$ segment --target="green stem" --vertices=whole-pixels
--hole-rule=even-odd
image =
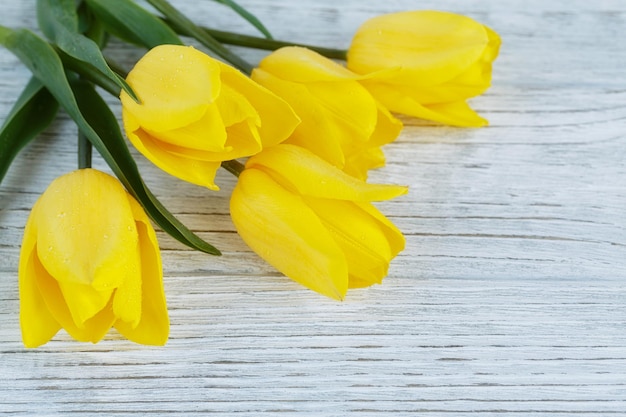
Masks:
[[[128,71],[124,69],[119,65],[116,63],[105,57],[107,64],[111,69],[111,70],[117,74],[122,78],[126,79],[128,75]]]
[[[317,52],[322,55],[332,59],[346,60],[347,50],[343,49],[327,48],[309,44],[297,43],[255,36],[241,34],[232,32],[222,31],[202,26],[198,27],[219,42],[231,45],[257,49],[273,51],[286,46],[294,46],[303,47]],[[177,31],[177,34],[184,35],[184,32],[178,30],[176,25],[169,19],[165,17],[164,22]]]
[[[183,35],[193,37],[218,56],[225,60],[246,74],[251,74],[253,66],[242,58],[230,51],[208,33],[196,25],[188,18],[176,9],[168,2],[164,0],[146,0],[167,18],[174,30]]]
[[[78,168],[81,169],[87,168],[91,168],[92,164],[92,145],[88,138],[79,130],[78,137]]]
[[[245,168],[245,165],[240,162],[236,160],[231,160],[227,161],[222,161],[221,166],[229,172],[237,177],[242,173]]]
[[[294,46],[303,47],[317,52],[322,55],[332,59],[346,60],[347,52],[346,50],[322,47],[312,45],[296,43],[241,34],[229,32],[221,31],[205,27],[200,27],[205,31],[211,35],[220,42],[232,45],[265,50],[273,51],[286,46]]]

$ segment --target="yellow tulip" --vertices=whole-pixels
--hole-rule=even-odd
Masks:
[[[115,178],[93,169],[82,169],[56,178],[35,204],[25,227],[19,266],[20,318],[24,346],[33,348],[46,343],[63,327],[75,340],[97,343],[113,326],[128,339],[141,344],[162,345],[166,343],[169,331],[169,321],[163,287],[160,253],[155,233],[148,218],[140,205],[129,195]]]
[[[490,86],[492,63],[497,56],[501,41],[497,33],[468,17],[451,13],[435,11],[412,11],[382,15],[366,21],[357,31],[353,38],[347,57],[347,68],[359,74],[366,74],[362,84],[391,111],[446,124],[461,126],[483,126],[488,122],[474,112],[465,101],[469,98],[481,94]]]
[[[291,143],[308,149],[330,163],[350,174],[362,179],[366,179],[368,170],[384,165],[384,157],[379,147],[394,140],[402,130],[402,123],[390,114],[388,110],[379,104],[358,81],[359,76],[331,60],[306,48],[296,47],[284,47],[267,56],[252,73],[252,79],[271,90],[289,103],[301,120],[291,136],[283,143]]]
[[[400,231],[372,205],[371,201],[390,199],[406,193],[408,188],[400,186],[368,184],[345,173],[303,148],[289,144],[282,144],[265,150],[248,160],[231,197],[230,210],[232,220],[239,234],[251,249],[282,273],[299,283],[330,298],[342,300],[349,288],[365,287],[381,281],[387,273],[390,261],[404,248],[405,240]]]
[[[219,189],[214,182],[215,174],[221,162],[258,153],[263,147],[275,145],[285,139],[293,130],[299,121],[288,104],[235,69],[191,47],[171,45],[160,45],[151,50],[139,60],[126,79],[142,102],[137,104],[126,92],[121,92],[123,122],[128,137],[135,147],[147,158],[163,170],[185,181],[213,189]]]

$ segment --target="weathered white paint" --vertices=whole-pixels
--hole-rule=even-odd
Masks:
[[[259,16],[277,37],[344,48],[360,22],[382,12],[415,8],[449,10],[469,15],[495,28],[505,42],[495,68],[493,88],[472,103],[492,124],[485,129],[456,129],[410,120],[398,141],[386,148],[388,166],[372,175],[373,181],[409,184],[410,195],[379,205],[407,235],[407,248],[394,262],[383,286],[351,292],[343,304],[327,300],[287,280],[249,251],[235,233],[228,217],[228,196],[234,182],[226,173],[220,176],[223,192],[213,193],[173,180],[138,156],[139,166],[158,197],[190,227],[225,251],[220,259],[190,251],[160,232],[172,327],[166,348],[148,348],[127,342],[113,332],[97,345],[79,344],[62,332],[51,342],[38,350],[24,350],[20,342],[16,275],[22,230],[32,203],[53,178],[75,167],[75,128],[65,115],[19,156],[0,189],[0,415],[56,416],[217,415],[403,416],[414,415],[626,415],[626,49],[623,44],[626,21],[626,3],[620,0],[595,1],[431,0],[418,1],[243,0],[239,1]],[[30,75],[9,52],[0,49],[0,116],[4,117]],[[254,33],[231,13],[217,12],[215,2],[173,1],[200,23]],[[3,3],[0,25],[36,27],[33,0]],[[113,42],[109,53],[128,66],[142,53]],[[258,60],[264,53],[242,51],[249,60]],[[94,166],[107,170],[98,158]]]

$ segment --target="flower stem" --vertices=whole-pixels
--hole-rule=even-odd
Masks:
[[[92,144],[84,134],[79,130],[78,137],[78,168],[81,169],[87,168],[91,168],[92,164]]]
[[[245,165],[240,162],[236,160],[231,160],[227,161],[222,161],[221,166],[229,172],[237,177],[242,173],[245,168]]]
[[[254,36],[218,30],[202,26],[200,28],[219,42],[226,44],[251,48],[273,51],[286,46],[294,46],[303,47],[317,52],[322,55],[332,59],[346,60],[347,50],[341,49],[329,48],[306,44],[297,43]],[[168,25],[173,26],[172,22],[167,19],[164,19]]]

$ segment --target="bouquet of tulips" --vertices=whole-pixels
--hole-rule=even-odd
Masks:
[[[493,30],[465,16],[435,11],[408,11],[375,17],[358,28],[347,51],[293,44],[273,39],[258,18],[231,0],[221,0],[261,31],[258,37],[224,32],[196,24],[164,0],[147,0],[154,12],[131,0],[37,0],[38,23],[47,40],[27,30],[0,26],[0,44],[14,53],[33,74],[0,130],[0,182],[19,151],[48,127],[61,106],[78,127],[78,169],[54,180],[34,205],[24,231],[19,267],[20,320],[25,347],[36,347],[49,341],[63,327],[75,340],[97,342],[113,327],[128,339],[143,344],[164,345],[170,332],[159,247],[152,223],[189,247],[218,256],[219,250],[193,233],[164,207],[145,184],[127,146],[126,139],[153,164],[181,180],[216,191],[215,174],[222,167],[238,177],[230,201],[231,218],[240,236],[252,250],[288,277],[325,296],[342,300],[350,288],[366,287],[382,281],[393,258],[404,248],[404,235],[371,203],[404,195],[407,187],[367,183],[368,170],[384,166],[382,147],[399,136],[403,123],[394,115],[401,114],[449,125],[479,127],[487,122],[469,107],[466,100],[482,93],[490,86],[491,68],[501,41]],[[145,49],[146,53],[128,72],[112,64],[103,52],[111,36]],[[255,66],[230,51],[228,43],[272,51]],[[92,146],[101,155],[117,178],[91,168]],[[99,91],[119,97],[123,120],[118,121]],[[192,38],[202,49],[187,45]]]

